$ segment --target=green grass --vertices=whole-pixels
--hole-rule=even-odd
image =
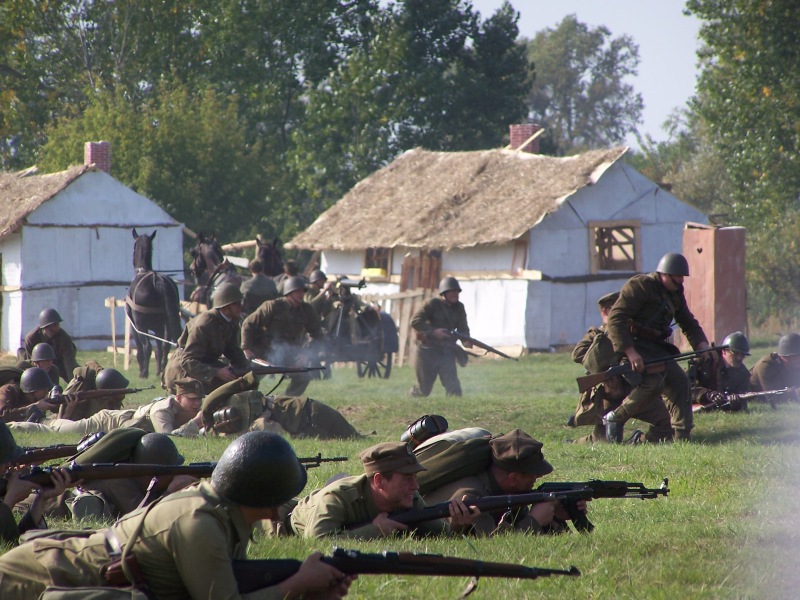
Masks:
[[[533,581],[482,579],[474,598],[778,598],[794,598],[800,582],[795,556],[800,547],[800,496],[796,493],[800,485],[800,405],[783,405],[774,411],[767,405],[751,403],[751,414],[697,414],[692,443],[648,446],[573,445],[565,442],[585,434],[588,428],[570,429],[563,425],[578,399],[575,377],[582,373],[566,353],[526,356],[519,363],[479,359],[460,371],[465,397],[458,399],[446,398],[438,382],[431,398],[406,398],[406,392],[415,380],[411,368],[395,368],[389,380],[357,379],[354,368],[335,368],[332,380],[312,382],[307,394],[340,410],[362,433],[376,432],[363,442],[292,440],[299,455],[348,455],[351,461],[310,470],[308,492],[339,470],[360,473],[359,450],[376,442],[398,439],[408,422],[431,411],[446,416],[452,429],[478,425],[498,434],[518,426],[544,443],[544,453],[556,470],[549,480],[622,479],[656,487],[664,477],[669,477],[670,496],[656,500],[598,500],[591,503],[589,516],[597,528],[590,535],[530,536],[516,534],[489,539],[395,539],[376,542],[345,541],[341,545],[372,552],[388,549],[447,554],[461,557],[557,568],[575,564],[584,574],[578,578],[555,577]],[[363,576],[352,586],[350,598],[455,598],[464,589],[465,578]],[[303,557],[313,550],[331,552],[333,541],[258,538],[250,550],[253,557]],[[228,441],[220,439],[176,440],[189,462],[216,460]],[[19,435],[18,443],[31,446],[75,441],[67,436]],[[111,365],[109,354],[85,353],[79,359],[94,358],[104,365]],[[150,400],[154,394],[142,392],[130,400],[131,405]],[[143,385],[132,370],[127,373],[133,386]],[[266,392],[270,380],[260,386]]]

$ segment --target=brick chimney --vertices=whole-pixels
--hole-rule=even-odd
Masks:
[[[101,141],[97,142],[86,142],[84,148],[84,166],[94,165],[98,168],[110,174],[111,155],[110,142],[106,141]]]
[[[539,124],[525,123],[523,124],[513,124],[509,126],[510,132],[510,143],[511,149],[519,149],[525,152],[538,154],[540,150],[539,143],[539,138],[534,139],[523,148],[519,147],[538,131],[542,128]]]

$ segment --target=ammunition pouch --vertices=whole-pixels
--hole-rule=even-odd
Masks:
[[[669,328],[663,331],[637,322],[631,319],[628,322],[630,332],[633,337],[638,339],[662,342],[668,339],[672,334],[672,330]]]

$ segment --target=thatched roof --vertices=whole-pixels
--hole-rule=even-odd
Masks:
[[[361,181],[332,207],[319,216],[310,227],[286,244],[287,248],[352,251],[370,247],[404,247],[445,250],[488,244],[503,244],[519,238],[578,190],[593,183],[628,150],[624,147],[593,151],[576,156],[561,158],[526,153],[503,149],[465,152],[434,152],[417,149],[406,152],[392,163]]]
[[[27,216],[44,203],[63,190],[76,179],[88,171],[96,169],[90,166],[78,165],[57,173],[38,175],[35,169],[30,169],[16,173],[0,173],[0,239],[19,231],[22,227]]]

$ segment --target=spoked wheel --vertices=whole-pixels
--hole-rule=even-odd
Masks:
[[[392,353],[386,353],[382,360],[378,360],[358,361],[356,364],[358,377],[361,378],[366,377],[370,378],[375,377],[386,379],[390,377],[392,366],[393,357]]]

